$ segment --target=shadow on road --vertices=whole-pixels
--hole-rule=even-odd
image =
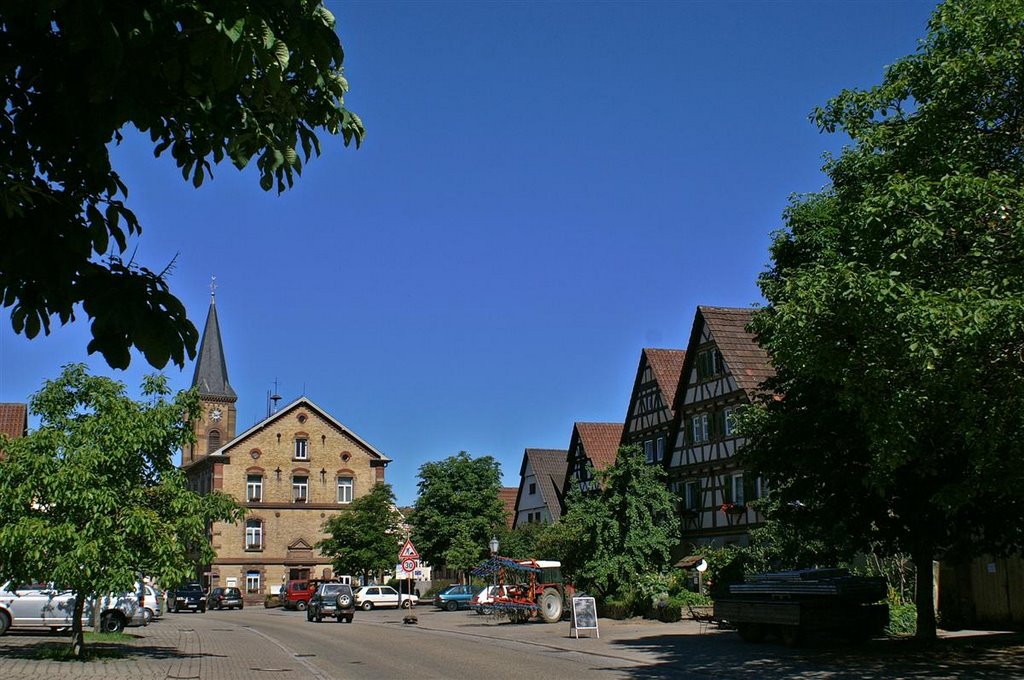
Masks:
[[[1024,677],[1024,633],[1001,633],[943,639],[932,643],[920,643],[912,639],[880,639],[857,645],[822,640],[797,648],[789,648],[777,643],[748,644],[740,641],[736,635],[718,632],[703,636],[659,635],[615,642],[615,647],[624,650],[642,651],[660,658],[658,663],[631,669],[615,668],[616,672],[634,678],[700,678],[707,680],[718,678],[833,678],[854,679],[899,678],[974,678],[981,680]]]

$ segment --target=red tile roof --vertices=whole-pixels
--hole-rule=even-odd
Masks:
[[[761,382],[774,374],[766,352],[757,344],[753,335],[744,328],[751,321],[753,309],[747,308],[727,308],[699,306],[698,310],[703,317],[730,372],[736,381],[738,387],[749,394],[759,391]]]
[[[3,434],[10,438],[17,438],[27,434],[27,405],[22,403],[0,403],[0,434]]]
[[[511,529],[515,518],[515,508],[518,491],[518,487],[504,487],[499,490],[499,498],[502,502],[506,513],[506,520],[508,528]]]
[[[588,423],[576,422],[575,426],[586,454],[595,470],[602,470],[615,463],[618,448],[622,437],[623,423]]]
[[[646,355],[648,363],[651,367],[662,394],[663,400],[674,417],[673,402],[679,383],[686,354],[686,350],[672,349],[644,348],[642,352]]]

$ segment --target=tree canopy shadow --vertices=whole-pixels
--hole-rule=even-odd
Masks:
[[[821,638],[794,649],[774,642],[755,644],[742,642],[737,635],[722,631],[700,636],[686,635],[659,635],[615,642],[614,646],[624,650],[640,651],[660,657],[660,662],[630,669],[616,668],[608,670],[634,678],[699,678],[706,680],[717,678],[796,678],[805,677],[873,680],[877,678],[974,678],[982,680],[1024,677],[1024,633],[1008,633],[968,635],[925,643],[910,639],[879,639],[860,644]]]

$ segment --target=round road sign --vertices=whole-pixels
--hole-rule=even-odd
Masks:
[[[416,568],[416,561],[412,559],[406,559],[402,561],[402,568],[405,572],[410,573],[414,572]]]

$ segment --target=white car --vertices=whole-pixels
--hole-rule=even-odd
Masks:
[[[157,589],[150,585],[145,584],[141,586],[144,593],[143,607],[144,609],[144,615],[151,621],[162,616],[163,610],[162,596]],[[137,589],[140,584],[136,584]]]
[[[400,598],[402,608],[410,608],[418,604],[419,598],[415,594],[399,593],[396,589],[390,586],[369,585],[360,587],[354,591],[356,606],[368,611],[375,608],[398,607]]]
[[[471,599],[470,604],[470,608],[474,609],[478,614],[488,615],[494,612],[493,607],[487,606],[494,602],[496,595],[507,599],[509,596],[509,586],[505,585],[492,585],[486,587]]]
[[[71,626],[74,609],[74,595],[71,591],[59,588],[50,583],[14,584],[6,581],[0,588],[0,636],[11,627],[26,627],[60,629]],[[100,621],[102,631],[120,633],[127,626],[142,626],[148,623],[144,608],[139,606],[139,598],[136,592],[104,596],[101,601]],[[94,599],[86,600],[83,615],[83,626],[88,627],[92,619]]]

